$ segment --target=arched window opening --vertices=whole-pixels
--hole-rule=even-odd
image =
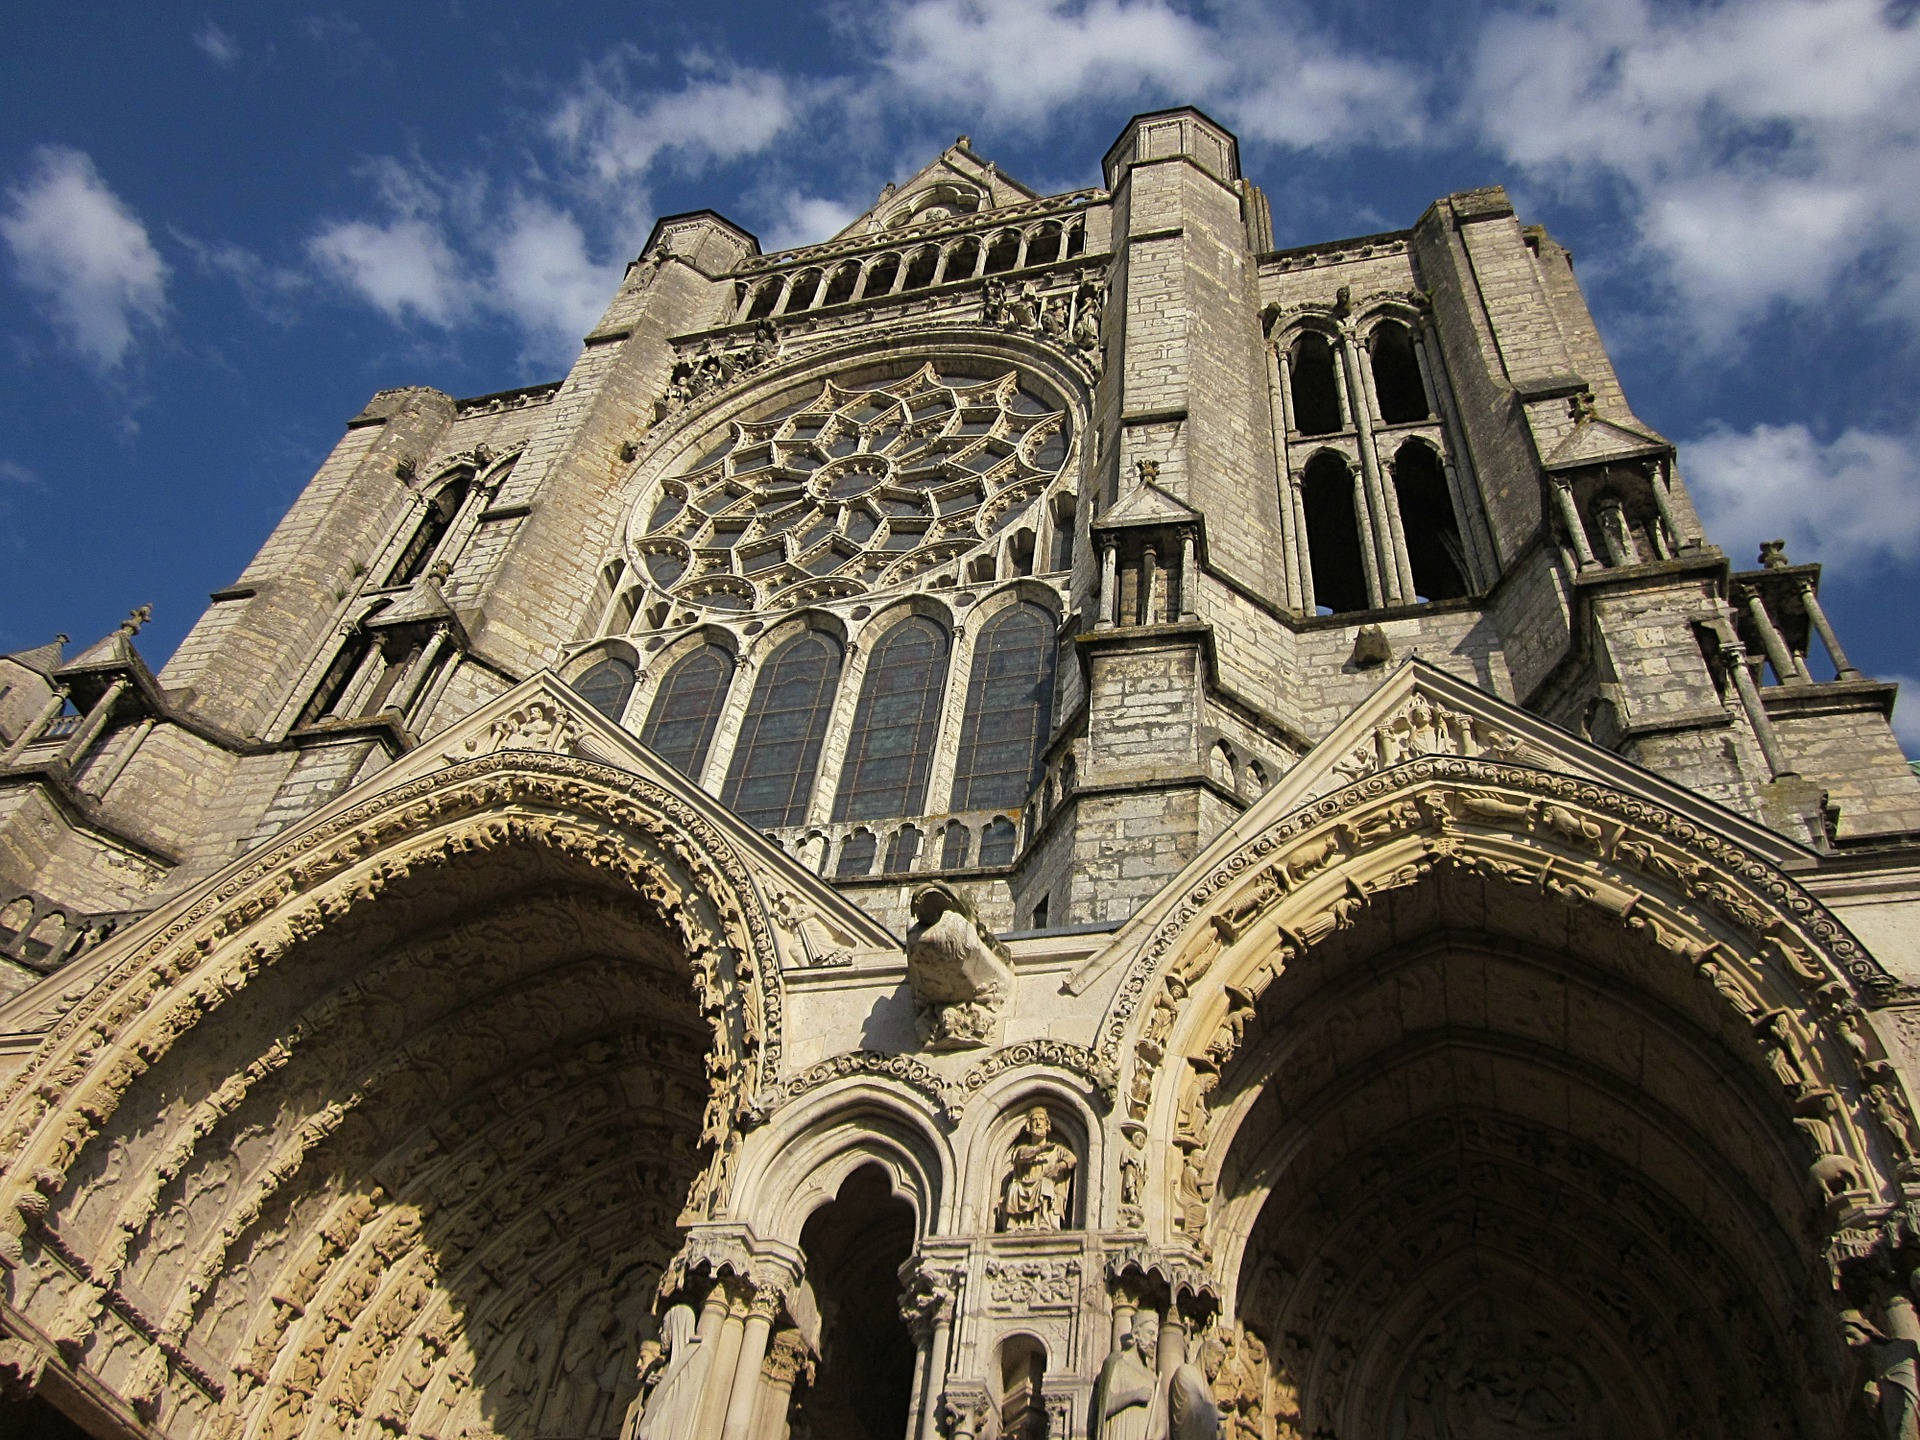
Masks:
[[[990,553],[974,556],[967,564],[966,577],[968,584],[991,584],[996,578],[997,565],[995,557]]]
[[[778,827],[803,823],[812,793],[816,767],[842,659],[841,647],[831,636],[810,630],[784,644],[765,665],[754,688],[722,798],[746,823],[759,827]]]
[[[1329,339],[1316,332],[1308,332],[1297,339],[1290,351],[1290,386],[1295,430],[1303,434],[1312,435],[1334,433],[1343,428],[1340,392],[1335,370],[1337,360]]]
[[[411,583],[424,573],[467,497],[471,486],[471,477],[461,477],[443,486],[427,504],[427,508],[384,582],[388,588]]]
[[[890,291],[899,272],[899,256],[890,253],[880,257],[871,264],[863,294],[867,296],[883,295]]]
[[[834,305],[847,302],[852,298],[859,273],[858,265],[851,262],[842,266],[834,273],[821,304]]]
[[[948,822],[943,831],[940,863],[943,870],[961,869],[967,865],[972,836],[969,827],[957,820]]]
[[[305,726],[336,715],[352,683],[364,667],[373,647],[373,637],[363,634],[352,639],[342,647],[330,664],[296,723]]]
[[[1427,601],[1457,598],[1469,594],[1466,560],[1450,491],[1439,458],[1428,444],[1410,440],[1399,448],[1393,464],[1394,489],[1399,508],[1416,595]]]
[[[1080,220],[1072,223],[1068,229],[1065,250],[1065,258],[1071,259],[1080,255],[1084,251],[1085,229],[1085,222]]]
[[[853,724],[834,813],[835,821],[887,818],[918,813],[925,807],[925,791],[937,734],[948,661],[949,640],[943,627],[924,617],[911,617],[890,628],[871,654]]]
[[[1368,608],[1369,603],[1353,477],[1344,459],[1325,451],[1309,462],[1301,484],[1315,601],[1321,613],[1340,613]]]
[[[975,237],[969,236],[956,241],[949,250],[945,273],[946,281],[959,281],[971,278],[978,264],[980,252],[979,240]]]
[[[1429,419],[1429,407],[1410,331],[1402,323],[1387,321],[1377,326],[1369,340],[1370,364],[1382,420],[1386,423],[1403,423]]]
[[[1016,828],[1012,821],[1004,817],[997,817],[986,825],[982,832],[979,857],[977,863],[982,866],[1003,866],[1011,864],[1014,858],[1017,838]]]
[[[1059,226],[1050,223],[1037,228],[1028,244],[1027,265],[1032,266],[1050,264],[1060,257],[1061,237]]]
[[[744,318],[749,321],[761,319],[771,315],[778,301],[782,288],[781,283],[777,280],[770,280],[763,283],[754,294],[751,305]]]
[[[955,774],[952,808],[956,810],[1013,808],[1022,804],[1040,772],[1040,761],[1049,730],[1054,686],[1054,623],[1049,613],[1036,604],[1025,602],[1008,607],[987,623],[976,640]]]
[[[1009,556],[1013,574],[1017,576],[1029,576],[1033,574],[1034,536],[1032,530],[1023,528],[1012,536],[1009,545]]]
[[[994,237],[989,247],[984,270],[987,275],[1012,270],[1018,261],[1019,249],[1019,237],[1016,231],[1004,231]]]
[[[918,828],[910,824],[902,827],[892,836],[887,851],[884,866],[885,872],[893,874],[910,872],[918,857],[922,836]]]
[[[819,271],[809,271],[792,280],[788,298],[784,313],[796,313],[810,308],[814,303],[820,291],[822,276]]]
[[[914,289],[924,287],[931,283],[938,263],[939,251],[936,247],[927,246],[915,251],[910,260],[906,277],[902,289]]]
[[[642,587],[634,586],[625,591],[613,611],[605,628],[608,634],[625,635],[631,627],[643,595]]]
[[[1076,505],[1073,497],[1061,496],[1055,499],[1053,509],[1053,555],[1051,569],[1057,572],[1071,570],[1074,558],[1076,538]]]
[[[1046,1364],[1046,1351],[1041,1342],[1030,1336],[1009,1336],[1000,1346],[1001,1391],[1000,1414],[1000,1434],[1003,1440],[1045,1440],[1049,1432],[1042,1390]]]
[[[620,724],[636,681],[636,671],[632,665],[621,659],[609,658],[593,666],[573,682],[573,687],[585,702],[613,723]]]
[[[798,1402],[794,1432],[845,1440],[896,1440],[906,1432],[917,1352],[899,1312],[899,1269],[911,1254],[916,1237],[912,1205],[892,1193],[887,1173],[875,1163],[855,1171],[842,1186],[837,1197],[809,1218],[800,1236],[807,1281],[814,1292],[821,1321],[819,1366],[814,1381]]]
[[[726,648],[710,643],[685,656],[670,669],[655,696],[639,738],[659,757],[692,780],[699,778],[731,684],[734,662]]]
[[[877,838],[871,830],[861,828],[848,835],[843,842],[836,871],[836,878],[845,879],[863,878],[871,873],[877,852]]]
[[[606,614],[625,571],[624,561],[615,559],[602,568],[591,599],[575,636],[576,640],[591,639],[600,632],[601,621]]]

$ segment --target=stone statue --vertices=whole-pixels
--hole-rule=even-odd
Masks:
[[[667,1356],[666,1369],[646,1401],[633,1440],[680,1440],[690,1423],[699,1399],[704,1372],[692,1307],[682,1303],[669,1308],[662,1322],[662,1344]]]
[[[977,917],[969,903],[952,888],[936,880],[917,888],[910,901],[913,920],[907,935],[908,973],[922,1045],[931,1050],[956,1050],[991,1045],[997,1037],[1001,1009],[1012,991],[1013,977],[1007,950]]]
[[[1882,1433],[1889,1440],[1920,1440],[1920,1344],[1890,1335],[1873,1324],[1859,1310],[1847,1310],[1840,1316],[1845,1343],[1865,1360],[1871,1377],[1864,1384],[1868,1399],[1876,1405]]]
[[[1218,1440],[1221,1422],[1211,1385],[1201,1366],[1188,1359],[1175,1368],[1168,1380],[1167,1399],[1167,1440]]]
[[[1028,1111],[1019,1141],[1010,1153],[1010,1172],[1003,1187],[1002,1226],[1006,1231],[1059,1230],[1066,1226],[1070,1182],[1078,1160],[1070,1148],[1050,1138],[1051,1118],[1044,1106],[1035,1105]]]
[[[1095,1386],[1092,1409],[1094,1425],[1092,1440],[1147,1440],[1149,1420],[1157,1390],[1156,1376],[1139,1354],[1136,1336],[1129,1330],[1104,1363]]]

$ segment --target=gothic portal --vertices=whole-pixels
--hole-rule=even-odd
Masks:
[[[1407,230],[1279,251],[1230,133],[1186,108],[1136,118],[1104,158],[1104,188],[1042,197],[958,142],[828,242],[775,255],[710,211],[663,219],[563,380],[467,400],[416,387],[374,395],[264,547],[157,674],[135,648],[140,617],[74,656],[59,641],[0,661],[0,1374],[7,1422],[49,1434],[213,1440],[1304,1440],[1787,1440],[1920,1434],[1920,1138],[1908,1089],[1920,1072],[1920,791],[1887,726],[1894,690],[1853,668],[1819,603],[1820,566],[1772,546],[1742,570],[1702,532],[1672,446],[1629,409],[1561,249],[1491,188],[1444,197]]]

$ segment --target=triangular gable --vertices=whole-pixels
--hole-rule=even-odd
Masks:
[[[996,165],[973,152],[967,136],[961,136],[954,145],[903,182],[888,185],[871,207],[832,238],[840,239],[867,233],[902,228],[917,222],[911,218],[925,201],[937,198],[934,193],[945,187],[957,195],[971,195],[978,201],[973,213],[981,213],[1042,198],[1039,193],[1000,171]]]
[[[1148,480],[1137,484],[1094,522],[1096,529],[1198,522],[1200,517],[1176,498]]]
[[[9,660],[41,675],[50,677],[61,664],[63,651],[68,638],[65,634],[59,634],[51,642],[3,655],[0,659]]]
[[[1593,415],[1583,417],[1571,432],[1546,459],[1545,466],[1549,471],[1577,468],[1670,452],[1672,447],[1664,438],[1652,432]]]
[[[1068,983],[1072,993],[1082,993],[1156,927],[1170,909],[1228,855],[1252,837],[1339,788],[1422,754],[1464,755],[1508,762],[1558,774],[1579,776],[1645,800],[1738,843],[1776,865],[1791,867],[1812,857],[1810,851],[1779,834],[1415,657],[1388,674],[1381,685],[1121,927],[1105,950],[1090,958]]]

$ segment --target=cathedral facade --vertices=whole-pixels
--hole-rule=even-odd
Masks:
[[[139,616],[75,655],[61,642],[0,658],[0,1405],[39,1434],[191,1440],[1217,1440],[1911,1436],[1919,1432],[1920,787],[1888,728],[1894,690],[1854,668],[1819,603],[1819,566],[1772,544],[1746,569],[1702,531],[1672,446],[1629,408],[1561,248],[1491,187],[1437,199],[1410,229],[1280,251],[1231,133],[1185,108],[1135,118],[1104,157],[1102,188],[1040,196],[959,141],[831,241],[775,254],[711,211],[662,219],[563,380],[471,399],[413,387],[373,395],[251,564],[156,674],[138,653]]]

